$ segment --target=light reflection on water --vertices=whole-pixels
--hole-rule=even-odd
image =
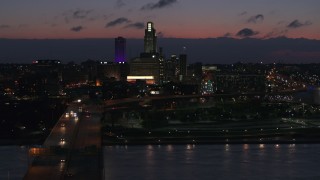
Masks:
[[[144,179],[148,180],[165,179],[234,179],[320,179],[320,171],[318,171],[318,162],[320,159],[320,144],[310,144],[306,145],[302,144],[244,144],[235,145],[233,144],[217,145],[198,145],[189,144],[185,145],[164,145],[128,146],[127,149],[121,146],[104,148],[104,155],[105,179],[111,180],[132,179]]]
[[[232,144],[218,145],[199,145],[190,144],[186,145],[170,145],[122,146],[110,146],[104,147],[104,156],[105,178],[109,180],[134,179],[144,179],[148,180],[167,179],[227,179],[225,180],[234,179],[320,179],[320,172],[318,169],[318,163],[320,159],[320,144],[242,144],[236,145]],[[27,147],[11,146],[2,146],[0,149],[0,179],[22,179],[27,169],[28,164]]]

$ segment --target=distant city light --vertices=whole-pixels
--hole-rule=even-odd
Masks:
[[[153,80],[154,78],[154,76],[127,76],[127,80]]]

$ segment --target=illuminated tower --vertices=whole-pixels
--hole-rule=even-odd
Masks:
[[[147,29],[145,29],[144,44],[144,49],[145,53],[156,53],[157,45],[157,43],[156,30],[155,30],[152,22],[148,22],[147,25]]]
[[[119,38],[115,38],[115,62],[125,62],[126,60],[126,39],[122,37],[117,37]]]

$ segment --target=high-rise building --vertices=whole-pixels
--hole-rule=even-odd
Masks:
[[[187,55],[185,54],[180,54],[179,59],[179,75],[186,76],[187,74]]]
[[[177,64],[178,59],[177,59],[176,55],[171,55],[171,58],[166,60],[165,63],[165,81],[168,82],[172,81],[172,82],[176,80],[177,74],[178,73]]]
[[[115,38],[115,62],[119,63],[120,62],[126,62],[126,39],[122,37],[117,37],[119,38]]]
[[[156,53],[157,51],[157,44],[156,29],[155,31],[154,26],[152,22],[148,22],[147,24],[147,28],[145,29],[144,44],[144,52],[147,53]]]
[[[162,54],[157,52],[157,43],[156,30],[155,30],[152,22],[148,22],[147,24],[147,28],[145,29],[144,44],[144,52],[140,54],[140,57],[135,58],[131,60],[130,65],[130,76],[128,76],[128,79],[133,80],[133,79],[146,80],[147,83],[156,84],[162,84],[164,80],[164,59]]]

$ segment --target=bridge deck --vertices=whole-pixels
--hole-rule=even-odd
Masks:
[[[40,154],[35,157],[26,174],[24,179],[46,179],[50,180],[63,179],[67,179],[71,177],[77,179],[101,179],[102,169],[100,120],[102,112],[98,106],[93,105],[85,107],[85,105],[81,103],[71,103],[64,114],[55,125],[50,134],[44,143],[42,148],[49,149],[48,151],[44,150],[39,152],[51,152],[47,154]],[[80,105],[87,112],[79,112]],[[71,111],[78,114],[76,115],[72,115]],[[66,113],[69,113],[69,117],[66,116]]]

